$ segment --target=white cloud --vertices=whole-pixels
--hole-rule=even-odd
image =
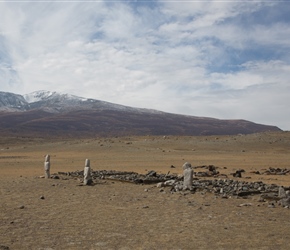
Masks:
[[[276,125],[286,129],[290,129],[287,92],[290,67],[289,56],[289,42],[290,37],[289,18],[275,20],[267,19],[267,24],[256,14],[265,11],[278,13],[282,3],[257,1],[250,2],[226,1],[160,2],[148,3],[105,2],[85,2],[0,3],[0,84],[1,90],[15,92],[23,94],[41,89],[54,90],[131,106],[152,108],[170,112],[221,118],[239,118]],[[250,19],[250,23],[243,22]]]

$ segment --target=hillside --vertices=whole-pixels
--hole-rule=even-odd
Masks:
[[[259,124],[244,120],[223,120],[211,118],[180,115],[153,110],[134,108],[92,99],[87,99],[66,94],[61,94],[54,92],[42,91],[38,91],[23,97],[15,94],[0,92],[0,134],[30,135],[45,136],[111,136],[134,135],[221,135],[248,134],[269,131],[281,131],[278,127]]]

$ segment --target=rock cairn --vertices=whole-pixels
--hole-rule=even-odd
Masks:
[[[123,171],[107,170],[103,170],[95,171],[91,170],[91,178],[93,181],[96,180],[102,180],[106,179],[108,180],[126,182],[140,184],[155,184],[162,181],[181,179],[176,175],[166,174],[159,174],[153,170],[148,172],[147,174],[140,174],[135,172]],[[58,175],[60,175],[64,178],[82,179],[84,176],[84,171],[81,171],[77,170],[79,171],[69,172],[58,172]]]
[[[45,173],[44,174],[45,178],[50,178],[50,156],[48,153],[45,157],[44,165],[44,169]]]
[[[254,171],[250,173],[265,175],[285,175],[290,174],[290,169],[285,168],[281,169],[282,168],[277,168],[269,167],[269,169],[264,169],[262,172],[258,171]]]
[[[190,163],[185,163],[182,167],[184,175],[182,176],[168,172],[167,174],[159,174],[155,171],[150,171],[146,174],[141,174],[134,172],[106,170],[95,171],[91,170],[91,181],[106,180],[126,182],[138,184],[154,184],[159,188],[163,188],[168,187],[168,191],[173,192],[187,192],[196,193],[194,192],[212,193],[216,196],[220,196],[222,198],[239,197],[246,198],[258,195],[259,197],[258,201],[278,201],[281,206],[286,207],[290,207],[290,187],[284,187],[273,184],[268,184],[261,182],[263,181],[250,182],[240,179],[218,178],[207,179],[197,178],[193,170],[197,167],[192,167]],[[70,178],[81,180],[86,175],[85,171],[65,172],[58,172],[58,174],[63,176],[63,179]],[[216,167],[212,166],[208,171],[211,172],[216,171]]]
[[[203,165],[201,166],[196,166],[192,168],[195,170],[196,170],[194,173],[195,176],[198,177],[227,177],[227,175],[223,174],[221,174],[217,169],[219,168],[213,165]],[[197,171],[198,169],[205,169],[205,171]]]

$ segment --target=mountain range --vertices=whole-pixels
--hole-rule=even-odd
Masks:
[[[84,98],[72,95],[48,91],[37,91],[23,96],[17,94],[5,92],[0,92],[0,134],[8,134],[20,136],[76,136],[80,137],[95,136],[114,136],[137,135],[223,135],[246,134],[269,131],[281,131],[278,127],[260,124],[244,120],[223,120],[214,118],[190,116],[168,113],[155,110],[130,107],[98,100]]]

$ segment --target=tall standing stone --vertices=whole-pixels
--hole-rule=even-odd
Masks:
[[[44,165],[45,177],[46,178],[50,178],[50,155],[47,154],[45,157]]]
[[[92,180],[91,174],[90,161],[89,159],[86,159],[85,163],[84,174],[84,179],[83,184],[86,185],[91,185],[93,181]]]
[[[184,176],[183,189],[186,190],[188,189],[191,190],[193,189],[192,184],[193,186],[193,171],[191,167],[191,164],[189,163],[185,163],[183,166],[183,171],[184,169],[183,174]]]

